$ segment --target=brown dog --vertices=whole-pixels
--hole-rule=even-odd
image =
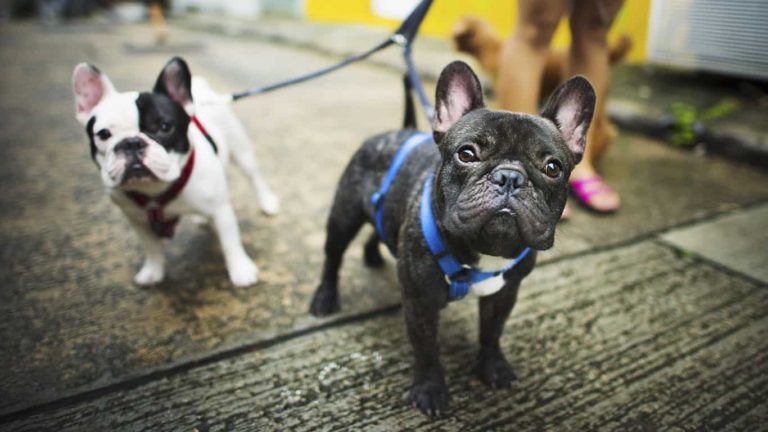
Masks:
[[[497,75],[502,39],[488,22],[475,16],[466,16],[459,19],[453,29],[453,38],[454,46],[457,51],[467,53],[476,58],[485,72],[494,79]],[[566,79],[565,73],[568,57],[567,51],[562,49],[553,50],[549,51],[542,78],[540,100],[545,100],[554,89]],[[592,127],[596,129],[595,136],[599,143],[594,143],[595,147],[603,149],[612,141],[616,134],[614,128],[602,112],[595,112]],[[632,41],[628,35],[624,34],[609,47],[609,63],[613,65],[621,61],[626,55],[632,46]]]

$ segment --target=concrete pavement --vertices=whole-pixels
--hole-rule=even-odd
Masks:
[[[351,153],[367,135],[398,126],[402,109],[400,75],[377,64],[359,64],[314,82],[240,102],[236,107],[251,135],[268,179],[282,200],[284,211],[273,219],[260,215],[247,181],[233,170],[230,184],[246,247],[262,269],[260,284],[244,290],[230,286],[216,240],[208,230],[184,223],[169,249],[169,280],[154,289],[135,288],[130,281],[141,259],[135,236],[103,193],[81,127],[75,122],[69,82],[73,66],[84,59],[100,66],[120,89],[147,89],[176,45],[195,71],[226,92],[266,83],[332,63],[336,59],[309,49],[173,27],[172,45],[158,52],[127,49],[146,45],[152,35],[143,27],[90,27],[44,32],[31,23],[0,26],[0,104],[1,122],[0,271],[0,430],[98,430],[411,429],[613,429],[757,430],[768,422],[766,351],[768,288],[763,271],[768,259],[760,234],[767,231],[768,174],[718,157],[699,157],[635,135],[622,134],[601,167],[627,204],[617,215],[599,218],[578,210],[573,220],[560,226],[556,245],[524,287],[505,334],[504,347],[521,379],[512,391],[490,391],[470,378],[476,335],[474,299],[450,306],[444,314],[444,354],[455,407],[447,417],[431,424],[405,405],[401,398],[409,379],[408,350],[397,306],[399,302],[392,262],[383,270],[371,271],[361,266],[361,243],[351,248],[341,277],[343,313],[321,321],[305,313],[322,261],[323,226],[335,183]],[[436,51],[422,56],[453,57],[450,53]]]

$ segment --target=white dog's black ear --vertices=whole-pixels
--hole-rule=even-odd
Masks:
[[[109,94],[116,91],[109,78],[96,67],[87,63],[80,63],[74,68],[72,83],[76,106],[76,117],[79,122],[84,125],[88,122],[93,108],[97,105]]]
[[[574,156],[576,162],[580,161],[583,155],[586,143],[586,137],[594,112],[596,101],[595,91],[590,82],[584,76],[575,76],[559,86],[548,100],[542,112],[542,117],[549,119],[556,125]]]
[[[187,64],[181,57],[173,57],[165,66],[161,72],[157,80],[153,92],[165,94],[181,105],[190,116],[194,114],[193,102],[191,88],[192,75]]]
[[[440,143],[445,132],[465,114],[473,110],[484,107],[482,88],[479,80],[472,70],[466,63],[459,61],[454,61],[444,68],[438,80],[436,91],[436,107],[432,124],[434,138],[436,143]]]

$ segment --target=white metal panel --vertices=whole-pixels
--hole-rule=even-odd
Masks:
[[[652,4],[649,47],[649,57],[651,61],[671,65],[763,79],[768,79],[768,0],[654,0]]]

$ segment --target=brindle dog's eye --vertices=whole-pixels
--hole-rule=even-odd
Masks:
[[[552,178],[555,178],[559,176],[562,171],[562,169],[559,163],[555,161],[550,161],[545,165],[544,170],[543,170],[546,175]]]
[[[97,136],[98,136],[100,140],[105,141],[109,139],[112,135],[110,131],[106,129],[102,129],[97,132]]]
[[[470,146],[462,146],[457,153],[459,159],[463,163],[468,163],[475,162],[479,160],[476,155],[474,149]]]
[[[164,122],[160,124],[160,131],[164,133],[169,133],[173,130],[173,126],[171,123],[167,122]]]

